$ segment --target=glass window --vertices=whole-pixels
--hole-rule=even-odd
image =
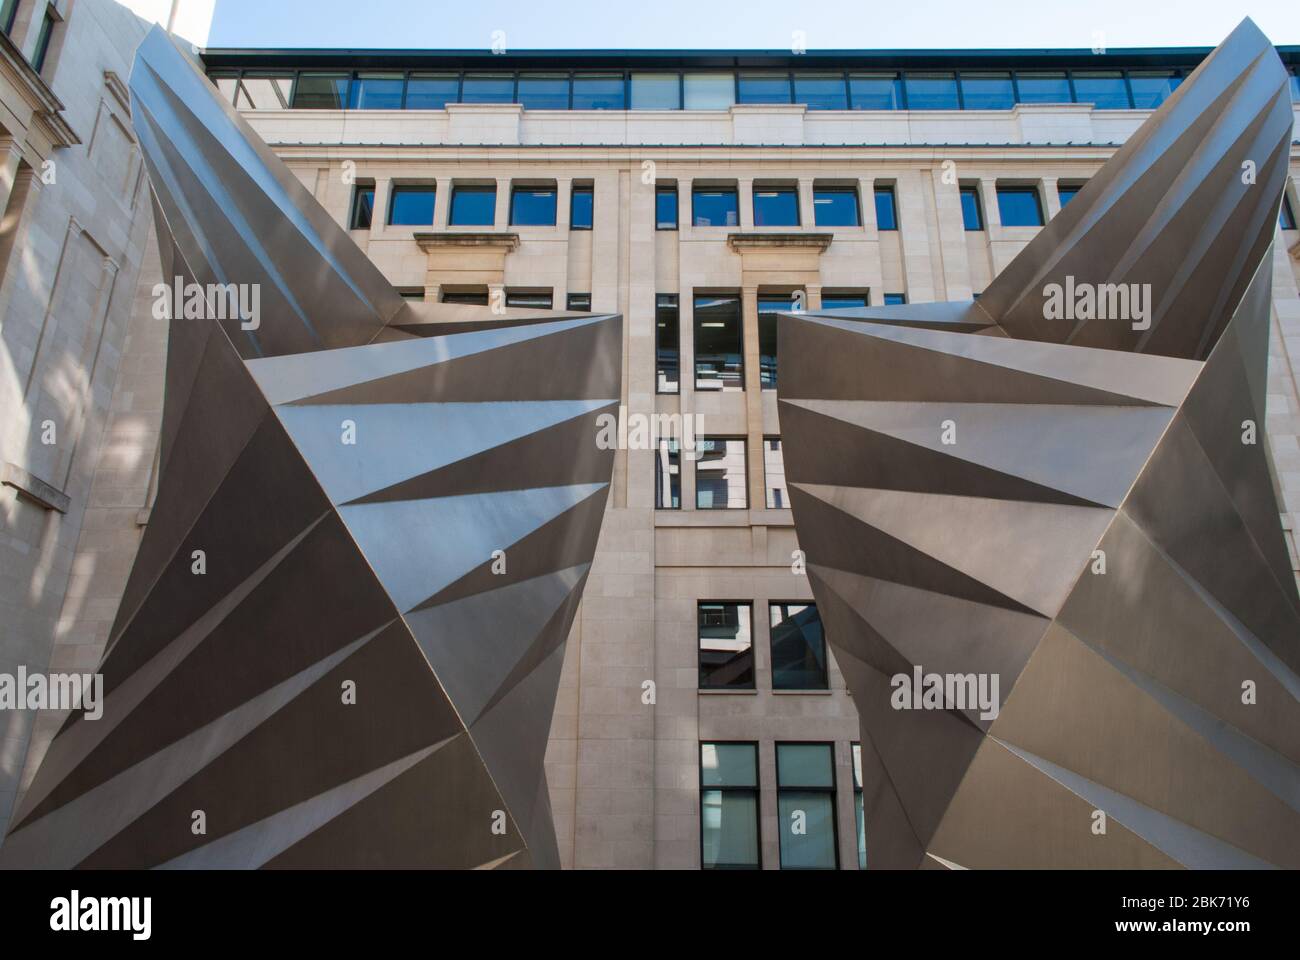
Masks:
[[[659,294],[656,298],[656,351],[657,363],[656,388],[657,392],[670,394],[677,393],[679,389],[679,314],[677,294]]]
[[[735,187],[709,187],[695,186],[692,191],[692,213],[694,226],[735,226],[739,225],[737,191]]]
[[[19,0],[4,0],[0,5],[0,28],[7,36],[12,30],[16,16]]]
[[[743,368],[741,306],[739,296],[729,295],[711,296],[697,295],[694,299],[695,390],[743,390]]]
[[[745,439],[707,439],[697,439],[695,472],[696,478],[696,507],[701,510],[716,509],[747,509],[747,483]],[[746,635],[748,635],[748,621],[746,621]]]
[[[449,291],[444,289],[442,293],[442,302],[449,304],[488,306],[488,290],[484,287],[471,290]]]
[[[999,110],[1012,108],[1016,104],[1010,73],[962,73],[960,78],[964,110]]]
[[[495,221],[496,185],[456,185],[453,189],[449,220],[451,226],[493,226]]]
[[[522,226],[547,226],[556,224],[556,187],[513,187],[511,194],[510,224]]]
[[[433,224],[435,197],[435,187],[431,185],[394,185],[391,187],[388,222],[391,225],[412,225],[427,226]]]
[[[792,102],[790,79],[788,75],[780,74],[740,74],[738,82],[738,102],[742,104],[788,104]]]
[[[209,79],[216,88],[224,102],[233,104],[237,93],[238,77],[236,73],[222,73],[214,72],[209,74]],[[4,22],[0,18],[0,28]],[[0,12],[0,17],[4,16]]]
[[[591,308],[591,293],[571,293],[567,295],[567,308],[570,311],[583,312],[590,312]]]
[[[960,187],[960,196],[964,226],[965,231],[975,232],[983,231],[984,227],[978,187],[972,186]]]
[[[1017,72],[1016,77],[1019,103],[1072,103],[1070,87],[1066,74],[1062,72]]]
[[[825,75],[796,75],[794,80],[795,102],[806,104],[810,110],[844,110],[848,108],[847,92],[844,77],[837,74]]]
[[[514,77],[508,74],[466,74],[464,77],[461,98],[462,103],[511,103],[514,99]]]
[[[240,109],[264,110],[269,109],[285,109],[290,107],[294,78],[290,75],[272,75],[256,76],[245,73],[239,81],[235,97],[235,106]]]
[[[1297,230],[1297,224],[1292,206],[1289,198],[1284,194],[1282,199],[1279,217],[1279,224],[1282,230]]]
[[[816,226],[846,226],[855,227],[861,225],[858,204],[858,193],[854,187],[814,187],[814,218]]]
[[[781,442],[779,438],[764,438],[764,462],[765,500],[767,509],[788,509],[790,505],[786,483]]]
[[[630,79],[631,93],[631,110],[676,110],[681,108],[681,80],[677,73],[637,73],[633,72]]]
[[[676,186],[656,186],[656,230],[678,230],[678,194]]]
[[[756,869],[760,866],[758,796],[757,745],[752,743],[700,743],[701,822],[701,864],[703,869]]]
[[[699,685],[701,689],[754,689],[754,664],[752,644],[751,609],[748,603],[700,601],[698,606],[699,668]]]
[[[537,309],[548,310],[552,309],[553,297],[550,291],[541,292],[533,291],[521,291],[507,290],[506,295],[506,306],[514,308]]]
[[[569,106],[569,78],[565,75],[520,74],[518,81],[517,101],[526,109],[543,110],[566,110]]]
[[[674,438],[659,438],[655,461],[655,475],[656,509],[681,509],[681,474],[679,441]]]
[[[1061,208],[1064,208],[1077,194],[1083,185],[1081,184],[1058,184],[1058,196]]]
[[[890,186],[875,187],[874,191],[877,225],[878,229],[892,231],[898,229],[894,189]]]
[[[350,109],[401,109],[403,104],[404,78],[402,74],[358,73],[351,86],[348,105]]]
[[[1174,71],[1130,71],[1129,76],[1130,87],[1135,107],[1141,109],[1156,109],[1171,95],[1177,84],[1178,78]]]
[[[421,287],[414,287],[410,288],[399,288],[398,292],[404,301],[421,302],[425,300],[425,289]]]
[[[1300,102],[1300,71],[1293,71],[1290,80],[1291,98],[1293,102]]]
[[[570,230],[591,230],[593,226],[594,202],[594,187],[588,186],[573,186],[571,193]]]
[[[959,108],[957,85],[954,75],[950,73],[908,73],[904,75],[908,110],[954,110]]]
[[[777,762],[780,865],[782,869],[835,869],[837,865],[836,832],[834,812],[834,789],[833,749],[831,744],[793,743],[777,743],[776,748]]]
[[[768,187],[756,185],[753,189],[754,226],[798,226],[800,222],[798,196],[796,188],[792,186],[778,186]]]
[[[869,297],[867,293],[823,293],[821,300],[821,309],[864,308],[869,305]]]
[[[573,81],[573,110],[625,110],[625,96],[624,79],[622,75],[576,75]]]
[[[375,187],[371,184],[366,185],[358,184],[354,189],[353,201],[349,221],[349,230],[370,230],[372,224]]]
[[[1001,224],[1005,227],[1032,226],[1041,226],[1044,222],[1038,190],[1030,186],[997,186],[997,195]]]
[[[802,291],[797,302],[794,295],[759,295],[758,300],[758,325],[760,356],[760,384],[763,389],[775,389],[777,382],[777,330],[779,313],[802,309]]]
[[[407,84],[405,102],[405,109],[443,109],[447,103],[457,102],[459,83],[459,78],[454,74],[411,74]]]
[[[735,103],[735,79],[732,73],[688,73],[683,76],[685,110],[725,110]]]
[[[1098,109],[1127,109],[1131,106],[1127,89],[1122,73],[1118,71],[1077,71],[1072,74],[1077,101],[1091,103]]]
[[[822,625],[815,603],[773,603],[769,605],[773,684],[775,690],[828,690],[826,651]]]
[[[901,82],[897,74],[850,74],[849,79],[850,107],[854,110],[895,110],[902,109]]]
[[[333,73],[301,72],[298,77],[293,96],[293,107],[300,109],[343,109],[348,102],[347,94],[349,83],[349,76],[345,73]]]
[[[903,305],[907,302],[905,293],[885,293],[883,296],[884,305],[888,306],[893,305]]]
[[[866,847],[862,773],[861,743],[853,743],[852,748],[855,803],[857,843],[858,863],[859,869],[866,869]]]
[[[58,21],[47,7],[42,20],[31,62],[32,67],[38,74],[43,71],[48,54],[54,29]]]

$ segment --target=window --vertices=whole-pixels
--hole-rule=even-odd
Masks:
[[[677,110],[681,108],[681,83],[679,75],[675,73],[633,73],[630,78],[631,96],[631,110]]]
[[[1061,208],[1064,208],[1077,194],[1084,184],[1077,183],[1075,184],[1058,184],[1058,196]]]
[[[512,188],[511,197],[510,224],[521,226],[553,226],[556,222],[556,187],[523,187],[517,186]]]
[[[349,76],[345,73],[304,72],[299,74],[293,95],[293,107],[297,109],[343,109],[348,103]]]
[[[778,74],[740,74],[738,81],[738,102],[742,104],[788,104],[792,102],[790,79],[788,75]]]
[[[965,186],[959,188],[964,227],[965,231],[974,232],[983,231],[984,227],[979,195],[979,188],[974,186]]]
[[[707,226],[733,227],[738,225],[738,202],[736,187],[709,187],[695,186],[692,191],[692,213],[694,226]]]
[[[777,382],[777,336],[778,316],[779,312],[789,312],[802,307],[802,290],[797,301],[794,295],[759,295],[758,300],[758,325],[760,356],[760,384],[762,389],[775,389]]]
[[[681,509],[681,470],[679,441],[674,438],[659,438],[655,461],[655,479],[656,509]]]
[[[1070,85],[1065,72],[1017,72],[1016,77],[1019,103],[1049,103],[1056,104],[1072,102]]]
[[[237,95],[238,81],[238,72],[219,72],[215,71],[208,74],[208,78],[217,89],[224,102],[233,104]],[[4,20],[3,8],[0,6],[0,28],[3,28]]]
[[[453,189],[449,220],[451,226],[493,226],[495,222],[496,185],[456,185]]]
[[[1127,109],[1131,107],[1128,91],[1121,71],[1077,71],[1072,74],[1077,102],[1090,102],[1098,109]]]
[[[884,306],[896,305],[903,305],[907,302],[905,293],[885,293],[883,296]]]
[[[830,293],[823,291],[821,302],[821,308],[827,310],[831,309],[862,308],[869,306],[869,292],[855,293],[850,292],[842,293]]]
[[[514,99],[514,78],[508,74],[495,75],[489,74],[466,74],[463,80],[461,102],[468,103],[512,103]]]
[[[960,77],[963,109],[974,110],[996,110],[1011,109],[1016,102],[1010,73],[994,73],[962,73]]]
[[[255,75],[246,72],[239,80],[236,89],[234,105],[239,109],[263,110],[268,109],[286,109],[290,107],[294,80],[293,76],[288,74],[276,75]]]
[[[458,102],[459,78],[454,74],[411,74],[407,84],[405,102],[405,109],[444,109],[446,104]]]
[[[1041,226],[1044,221],[1038,190],[1031,186],[1004,186],[998,185],[997,190],[998,206],[1002,227]]]
[[[1129,81],[1134,107],[1140,109],[1156,109],[1172,94],[1180,79],[1174,71],[1167,71],[1133,71],[1129,73]]]
[[[622,75],[612,74],[610,75],[575,75],[573,82],[573,110],[625,110],[624,81]]]
[[[856,823],[858,865],[861,870],[866,870],[866,847],[862,773],[861,743],[853,743],[852,749]]]
[[[591,230],[593,226],[594,202],[594,191],[593,186],[573,186],[571,193],[570,222],[569,226],[571,230]]]
[[[1279,217],[1279,226],[1284,230],[1297,230],[1297,223],[1295,217],[1289,198],[1284,194],[1282,199]]]
[[[686,110],[728,110],[735,102],[735,79],[731,73],[686,73],[683,78],[684,100]]]
[[[1300,102],[1300,71],[1293,70],[1290,81],[1291,98],[1293,102]]]
[[[798,226],[800,222],[798,196],[794,186],[776,186],[768,187],[755,185],[753,192],[754,226]]]
[[[590,312],[591,308],[591,293],[568,293],[566,301],[568,311],[583,312]]]
[[[474,289],[454,290],[449,291],[444,288],[442,298],[442,303],[480,306],[488,306],[488,290],[484,287]]]
[[[349,109],[401,109],[403,104],[404,78],[402,74],[358,73],[351,85],[348,104]]]
[[[826,652],[822,624],[815,604],[805,603],[773,603],[769,604],[773,688],[779,690],[828,690]]]
[[[894,189],[891,185],[881,187],[875,187],[874,192],[877,224],[878,230],[893,231],[898,229]]]
[[[349,230],[370,230],[372,225],[375,188],[373,184],[359,184],[355,186],[349,220]]]
[[[427,226],[433,224],[435,197],[435,187],[431,185],[392,185],[390,193],[388,224],[393,225],[408,225]]]
[[[795,102],[806,104],[809,110],[844,110],[848,108],[848,99],[844,78],[836,73],[826,75],[797,75],[794,80]]]
[[[530,110],[566,110],[569,106],[569,78],[565,75],[521,74],[518,79],[517,102]]]
[[[723,390],[734,391],[743,389],[743,363],[741,310],[740,297],[732,295],[696,295],[694,299],[695,390]]]
[[[753,743],[700,743],[701,835],[701,864],[703,869],[757,869],[761,865],[759,847],[759,810],[757,745]]]
[[[957,85],[954,75],[950,73],[906,73],[905,78],[905,86],[908,110],[959,110],[959,102]]]
[[[814,218],[816,226],[841,226],[856,227],[861,225],[858,203],[858,193],[855,187],[822,187],[814,186]]]
[[[404,287],[397,290],[403,300],[413,302],[422,302],[425,298],[425,289],[421,287]]]
[[[43,71],[48,55],[54,30],[59,20],[48,6],[44,14],[38,35],[31,62],[32,67],[38,74]]]
[[[676,394],[679,389],[679,320],[678,297],[673,294],[659,294],[656,298],[656,389],[657,393]]]
[[[897,74],[850,74],[849,79],[850,108],[854,110],[902,110],[902,91],[901,82]]]
[[[780,438],[765,438],[763,442],[764,455],[765,504],[768,509],[789,509],[789,498],[786,484],[781,443]]]
[[[745,440],[716,438],[704,439],[696,438],[696,509],[747,509],[747,480]]]
[[[701,689],[754,689],[754,663],[752,645],[751,608],[749,603],[700,601],[698,605],[699,671],[699,685]]]
[[[532,291],[506,290],[506,306],[513,308],[537,309],[548,310],[552,309],[553,299],[551,291]]]
[[[832,743],[776,743],[780,864],[782,869],[835,869],[838,861],[834,807],[835,786]]]
[[[0,28],[7,36],[11,33],[16,16],[19,0],[4,0],[0,5]]]
[[[656,186],[656,230],[678,230],[678,194],[676,186]]]

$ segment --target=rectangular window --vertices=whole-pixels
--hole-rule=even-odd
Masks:
[[[715,390],[734,391],[743,390],[743,363],[741,305],[739,296],[731,295],[695,295],[694,303],[695,389],[702,391]]]
[[[569,106],[569,80],[567,75],[521,74],[518,79],[517,101],[527,110],[567,110]]]
[[[850,107],[854,110],[902,110],[902,91],[901,82],[897,74],[850,74],[849,82]]]
[[[553,302],[553,296],[551,291],[530,291],[506,290],[506,306],[513,308],[551,310]]]
[[[655,475],[656,509],[681,509],[681,470],[679,441],[674,438],[659,438],[655,461]]]
[[[1077,71],[1072,74],[1077,102],[1091,103],[1098,109],[1127,109],[1131,107],[1128,91],[1122,73],[1118,71]]]
[[[828,677],[826,651],[822,625],[816,605],[810,602],[794,603],[774,603],[769,604],[769,617],[773,686],[776,690],[828,690]]]
[[[1179,81],[1177,74],[1171,70],[1165,71],[1130,71],[1129,82],[1135,109],[1156,109],[1172,94]]]
[[[809,110],[844,110],[848,108],[847,92],[844,77],[837,74],[825,75],[796,75],[794,82],[794,102],[806,104]]]
[[[898,224],[894,190],[892,186],[879,186],[874,188],[874,192],[877,226],[879,230],[894,231],[898,229]]]
[[[1077,194],[1082,188],[1083,184],[1080,183],[1076,184],[1058,184],[1058,196],[1061,208],[1064,208]]]
[[[303,72],[298,76],[293,95],[293,107],[297,109],[343,109],[348,103],[349,74],[343,73]]]
[[[496,193],[496,185],[456,185],[453,189],[449,219],[450,226],[493,226],[495,221]]]
[[[488,306],[488,292],[486,287],[472,289],[452,290],[443,289],[442,294],[442,302],[448,304],[483,306]]]
[[[783,74],[740,74],[738,81],[738,102],[742,104],[787,104],[792,103],[790,77]]]
[[[436,186],[430,185],[393,185],[390,190],[388,225],[405,225],[428,226],[433,224]]]
[[[761,866],[759,843],[759,807],[757,745],[753,743],[700,743],[701,834],[701,865],[703,869],[757,869]]]
[[[955,110],[959,108],[959,102],[957,84],[954,75],[950,73],[909,73],[905,74],[905,87],[908,110]]]
[[[676,186],[656,186],[656,230],[667,230],[674,231],[678,229],[678,192]]]
[[[960,77],[963,107],[968,110],[998,110],[1011,109],[1016,103],[1010,73],[989,73],[962,73]]]
[[[1017,100],[1022,103],[1043,103],[1060,104],[1072,102],[1070,85],[1065,72],[1017,72],[1016,81],[1019,95]]]
[[[633,72],[630,79],[631,95],[631,110],[677,110],[681,108],[681,77],[675,73],[639,73]]]
[[[796,188],[792,186],[775,186],[769,187],[756,185],[753,189],[754,226],[798,226],[800,222],[798,196]]]
[[[866,847],[862,773],[861,743],[853,743],[852,748],[855,804],[858,865],[860,870],[866,870]]]
[[[659,294],[656,298],[656,389],[657,393],[674,394],[679,391],[679,358],[680,354],[678,297],[674,294]]]
[[[575,75],[573,82],[573,110],[626,110],[625,101],[624,80],[622,75],[611,74],[609,75]]]
[[[698,602],[699,689],[755,689],[751,620],[751,607],[749,603],[702,601]]]
[[[403,300],[413,302],[422,302],[425,298],[425,289],[421,287],[411,287],[409,288],[398,288],[398,292]]]
[[[237,95],[238,81],[237,73],[212,72],[208,75],[210,80],[217,89],[222,100],[227,103],[233,104]],[[3,24],[3,19],[0,20],[0,28]],[[0,18],[4,15],[0,13]]]
[[[0,5],[0,28],[7,36],[11,33],[16,16],[19,0],[4,0]]]
[[[820,187],[814,186],[814,218],[816,226],[841,226],[856,227],[861,225],[858,202],[858,194],[855,187]]]
[[[348,104],[349,109],[373,110],[386,109],[394,110],[402,108],[403,100],[404,78],[402,74],[373,73],[362,72],[357,74],[351,85]]]
[[[783,295],[759,295],[758,300],[758,325],[760,356],[760,383],[762,389],[775,389],[777,384],[777,336],[778,316],[780,312],[789,312],[796,309],[796,297],[790,293]],[[802,309],[802,290],[797,305]]]
[[[695,467],[696,485],[696,508],[701,510],[720,509],[747,509],[747,498],[746,443],[744,439],[697,438],[697,458]]]
[[[274,109],[286,109],[290,107],[294,83],[293,75],[253,75],[246,72],[239,80],[235,96],[235,106],[239,109],[263,110]]]
[[[583,312],[590,312],[591,308],[591,293],[568,293],[566,302],[568,311]]]
[[[832,743],[776,743],[780,864],[782,869],[835,869],[838,864],[835,816],[835,783]]]
[[[591,230],[593,226],[594,204],[594,186],[574,186],[571,191],[570,230]]]
[[[373,184],[358,184],[354,189],[352,205],[349,220],[349,230],[370,230],[372,225],[375,188]]]
[[[1293,103],[1300,102],[1300,71],[1293,70],[1290,79],[1291,98]]]
[[[830,293],[823,291],[821,302],[821,309],[827,310],[834,309],[857,308],[866,308],[869,304],[869,296],[867,292],[859,293]]]
[[[885,293],[883,296],[884,306],[896,305],[904,305],[907,301],[905,293]]]
[[[461,103],[512,103],[514,99],[514,77],[509,74],[465,74],[463,81]]]
[[[556,187],[535,187],[517,186],[512,188],[511,197],[510,224],[520,226],[553,226],[556,222]]]
[[[692,188],[692,209],[693,225],[698,227],[702,226],[733,227],[739,224],[737,191],[735,187],[709,187],[697,186]]]
[[[985,230],[980,203],[979,188],[974,186],[960,187],[960,197],[963,217],[964,229],[969,232],[977,232]]]
[[[1037,188],[1030,186],[997,186],[998,207],[1002,226],[1006,227],[1035,226],[1042,226],[1044,222],[1041,204]]]
[[[405,108],[409,110],[440,110],[445,108],[446,104],[458,102],[459,77],[454,74],[412,74],[408,80],[405,99]]]
[[[683,77],[685,110],[728,110],[735,102],[735,76],[730,73],[687,73]]]
[[[1297,230],[1297,224],[1293,209],[1291,205],[1289,197],[1284,194],[1282,199],[1279,217],[1279,224],[1282,230]]]
[[[786,483],[781,442],[779,438],[764,438],[764,452],[765,505],[769,509],[789,509],[790,504]]]
[[[31,62],[32,67],[38,75],[43,71],[51,44],[53,33],[58,20],[47,6],[42,20]]]

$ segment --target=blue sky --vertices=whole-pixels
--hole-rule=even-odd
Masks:
[[[472,48],[490,49],[495,31],[504,31],[506,48],[790,48],[793,31],[803,31],[808,49],[846,48],[1093,47],[1095,30],[1101,32],[1106,47],[1215,45],[1245,16],[1250,16],[1277,44],[1300,44],[1300,5],[1294,0],[1185,0],[1175,3],[1146,0],[906,0],[884,3],[862,0],[464,0],[218,0],[208,46]]]

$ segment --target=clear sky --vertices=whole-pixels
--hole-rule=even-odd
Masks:
[[[1300,0],[1075,0],[895,0],[885,3],[864,0],[550,0],[217,0],[208,46],[468,48],[490,49],[495,31],[503,31],[506,49],[764,48],[790,49],[794,31],[803,31],[807,49],[850,48],[1094,47],[1094,32],[1100,31],[1106,47],[1153,46],[1207,46],[1217,44],[1244,16],[1251,16],[1275,44],[1300,44]]]

